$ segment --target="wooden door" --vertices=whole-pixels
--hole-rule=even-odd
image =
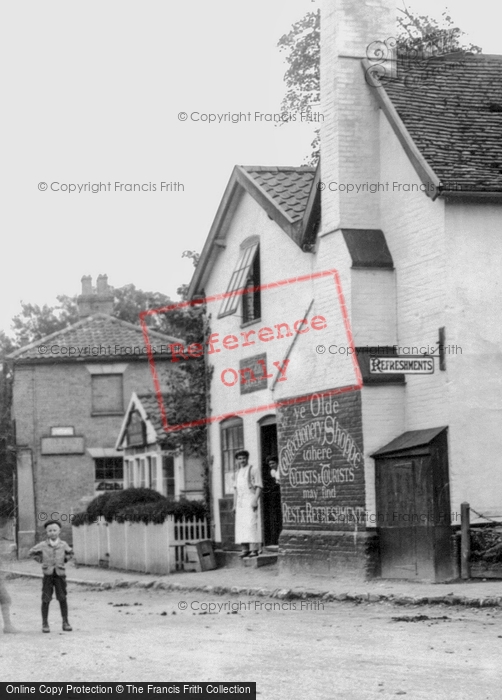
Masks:
[[[377,518],[380,546],[381,576],[385,578],[430,579],[435,578],[434,555],[434,516],[431,460],[429,455],[405,459],[388,458],[376,461]]]
[[[277,430],[275,424],[261,426],[262,479],[263,483],[262,505],[263,542],[264,546],[277,545],[282,527],[281,499],[280,486],[270,474],[270,470],[266,462],[267,458],[273,455],[277,455]]]

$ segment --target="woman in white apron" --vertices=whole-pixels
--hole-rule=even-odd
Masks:
[[[262,488],[262,482],[260,469],[248,464],[249,453],[244,450],[236,452],[235,457],[238,468],[235,475],[234,490],[235,530],[235,542],[242,545],[242,552],[241,557],[257,557],[261,544],[260,496]]]

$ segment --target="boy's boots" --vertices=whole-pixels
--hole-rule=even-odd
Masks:
[[[48,623],[49,603],[42,602],[42,632],[47,633],[51,632],[50,631],[49,625]]]
[[[72,631],[72,627],[70,625],[68,621],[68,608],[67,601],[65,600],[60,602],[61,613],[63,620],[62,627],[63,631]]]

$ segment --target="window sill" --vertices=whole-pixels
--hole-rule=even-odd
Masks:
[[[91,417],[98,417],[119,416],[124,416],[125,412],[123,410],[121,411],[97,412],[91,412]]]
[[[241,323],[240,327],[243,328],[245,328],[255,324],[261,323],[261,318],[258,318],[251,321],[249,321],[245,323]]]

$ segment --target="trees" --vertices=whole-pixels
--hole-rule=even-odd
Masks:
[[[417,58],[428,58],[439,55],[443,55],[459,51],[474,53],[480,53],[482,48],[464,40],[465,32],[458,28],[447,10],[443,11],[440,20],[415,13],[405,7],[404,9],[399,9],[397,18],[398,34],[397,41],[398,57],[400,52],[405,52],[409,56],[413,50]]]
[[[58,303],[53,306],[43,305],[42,307],[36,304],[21,302],[21,312],[14,317],[12,323],[15,338],[5,347],[10,347],[6,354],[14,349],[38,340],[45,336],[63,329],[79,320],[77,305],[77,295],[71,297],[61,294],[57,299]],[[162,307],[172,302],[167,295],[157,292],[146,292],[138,288],[133,284],[129,284],[113,290],[114,300],[113,315],[122,320],[135,324],[139,324],[139,316],[142,311]],[[10,339],[3,333],[0,337],[0,347]],[[155,316],[150,322],[155,326]]]
[[[279,50],[285,52],[285,59],[288,66],[284,76],[286,91],[281,104],[282,111],[305,111],[320,102],[320,10],[307,12],[302,19],[292,25],[291,30],[280,38],[278,44]],[[455,23],[447,11],[443,12],[440,20],[416,13],[406,8],[398,10],[396,46],[398,56],[406,57],[407,61],[423,61],[436,56],[459,51],[476,53],[481,52],[481,48],[465,41],[465,33]],[[317,130],[310,156],[306,159],[309,164],[316,165],[320,155],[320,138]],[[376,37],[380,40],[384,40],[388,37]]]
[[[320,103],[320,9],[309,12],[300,20],[292,25],[291,30],[280,38],[278,44],[279,50],[285,53],[285,59],[288,66],[284,78],[286,85],[286,93],[281,102],[281,112],[302,112],[307,111]],[[316,130],[314,139],[311,144],[312,150],[308,163],[315,165],[319,157],[320,137],[319,130]]]
[[[7,355],[16,349],[63,329],[79,320],[76,295],[72,297],[62,295],[57,297],[57,304],[53,306],[21,302],[21,311],[12,320],[13,339],[0,330],[0,516],[13,515],[14,503],[14,477],[16,465],[14,432],[11,417],[12,389],[12,371],[5,359]],[[185,370],[177,374],[171,388],[172,406],[177,412],[170,422],[175,420],[179,423],[194,421],[205,415],[205,396],[206,380],[203,362],[191,363]],[[145,317],[148,325],[166,334],[185,339],[186,343],[200,342],[204,334],[202,308],[189,307]],[[146,292],[130,284],[113,290],[114,300],[113,315],[120,319],[138,325],[141,311],[165,307],[173,303],[168,296],[159,292]],[[205,429],[189,429],[176,437],[177,445],[186,444],[199,454],[203,454],[205,447]],[[198,254],[189,251],[195,262]]]

